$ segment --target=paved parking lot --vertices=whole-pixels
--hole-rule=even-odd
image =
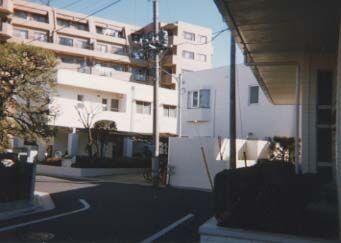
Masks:
[[[12,226],[18,224],[60,215],[80,209],[84,207],[78,199],[83,199],[90,205],[89,209],[74,214],[68,215],[0,233],[0,242],[43,242],[45,237],[45,242],[141,242],[147,239],[157,242],[199,242],[198,227],[213,215],[212,194],[207,192],[166,188],[155,190],[148,186],[116,182],[115,180],[83,181],[65,180],[47,177],[37,177],[37,191],[50,192],[57,209],[36,215],[23,217],[5,222],[0,222],[0,229],[6,226]]]

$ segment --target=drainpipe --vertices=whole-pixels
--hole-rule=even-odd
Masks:
[[[178,137],[182,137],[182,74],[179,74],[179,77],[177,78],[178,88],[178,120]]]
[[[300,74],[301,68],[299,63],[297,62],[262,62],[256,63],[252,62],[248,62],[248,58],[246,54],[245,57],[244,64],[247,66],[258,66],[256,67],[265,66],[295,66],[296,68],[296,95],[295,116],[295,126],[296,124],[295,131],[295,162],[296,174],[301,174],[302,172],[302,165],[300,159],[299,147],[300,133],[300,117],[301,85],[301,79]]]

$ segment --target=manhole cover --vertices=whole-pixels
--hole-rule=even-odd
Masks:
[[[54,238],[54,234],[46,232],[25,232],[20,234],[20,238],[23,240],[37,241],[41,242],[45,242],[53,239]]]

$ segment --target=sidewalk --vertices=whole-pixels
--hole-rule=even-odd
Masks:
[[[21,201],[12,203],[0,204],[0,221],[12,219],[18,217],[39,213],[51,210],[55,208],[53,201],[48,193],[39,192],[35,192],[34,198],[33,202],[31,202]]]

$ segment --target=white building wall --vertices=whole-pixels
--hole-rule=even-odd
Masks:
[[[181,109],[182,113],[181,117],[181,126],[182,136],[186,136],[193,137],[197,136],[222,137],[229,137],[229,67],[219,68],[201,71],[184,73],[183,76],[181,91]],[[243,65],[237,65],[237,138],[246,138],[250,132],[255,139],[263,139],[267,137],[280,136],[294,136],[294,121],[295,115],[294,110],[294,106],[286,105],[274,105],[269,102],[260,87],[259,90],[259,103],[250,105],[249,102],[249,87],[258,85],[257,81],[249,68]],[[188,109],[187,102],[188,91],[198,90],[201,89],[210,89],[210,109]]]
[[[84,128],[76,109],[77,105],[82,104],[85,108],[80,109],[84,113],[91,112],[96,114],[94,121],[105,120],[115,121],[117,126],[118,131],[141,133],[145,134],[152,133],[152,114],[137,114],[136,109],[135,100],[149,102],[153,102],[153,95],[152,86],[118,80],[111,78],[85,74],[67,70],[58,70],[58,83],[52,106],[57,115],[53,121],[51,121],[51,125],[62,127],[77,128]],[[160,132],[165,133],[176,134],[177,130],[177,123],[176,118],[170,118],[163,115],[162,104],[177,106],[178,101],[177,96],[177,91],[166,89],[160,89]],[[110,98],[116,98],[120,99],[120,112],[102,111],[102,98],[107,98],[109,110],[110,108]],[[84,102],[77,101],[77,94],[84,95]]]
[[[169,183],[170,185],[178,187],[204,189],[211,189],[202,154],[201,147],[205,148],[204,149],[210,174],[213,181],[216,174],[225,169],[229,169],[229,140],[223,138],[220,143],[217,138],[203,137],[199,138],[170,138],[169,143],[168,163],[173,172],[170,174]],[[248,158],[247,162],[247,166],[251,166],[255,164],[258,159],[266,158],[268,147],[268,141],[252,141],[237,139],[237,150],[238,154],[237,167],[245,167],[245,162],[243,159],[243,152],[246,152]]]

